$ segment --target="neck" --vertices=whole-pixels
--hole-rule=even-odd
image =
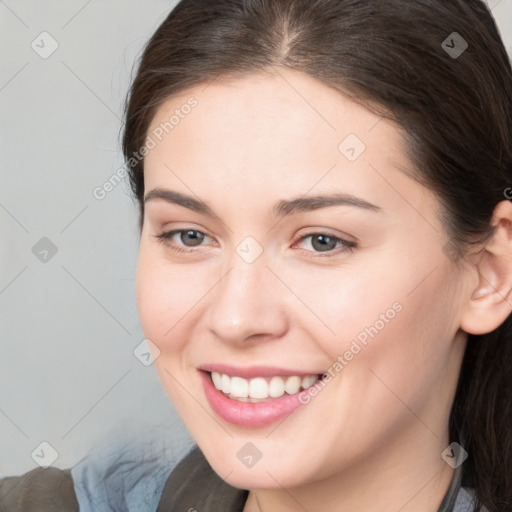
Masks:
[[[441,457],[441,453],[448,445],[448,434],[438,437],[415,418],[417,426],[408,433],[403,432],[392,440],[388,439],[381,447],[375,450],[365,459],[326,479],[298,487],[270,489],[251,491],[243,512],[297,512],[297,510],[323,510],[353,512],[367,512],[373,510],[384,512],[437,512],[440,504],[450,485],[454,471]]]

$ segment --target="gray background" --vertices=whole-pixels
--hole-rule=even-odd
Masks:
[[[138,245],[137,214],[126,179],[99,201],[92,193],[122,167],[119,145],[123,103],[134,62],[145,42],[176,2],[168,0],[112,0],[46,1],[0,0],[0,32],[2,55],[0,66],[0,147],[1,151],[0,214],[1,239],[0,266],[0,476],[25,472],[53,457],[55,467],[71,467],[93,447],[112,439],[160,438],[181,450],[192,443],[163,389],[153,366],[145,366],[133,353],[144,337],[138,319],[135,298],[135,276]],[[507,49],[512,53],[512,0],[490,0],[489,4],[501,28]],[[46,55],[57,43],[58,47],[50,56]]]

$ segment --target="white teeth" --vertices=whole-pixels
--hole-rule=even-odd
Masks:
[[[222,373],[221,378],[221,383],[222,387],[221,388],[224,393],[229,394],[230,394],[231,390],[231,380],[229,376]]]
[[[269,389],[269,396],[275,398],[279,397],[283,395],[285,391],[285,385],[284,380],[280,377],[274,377],[270,380]]]
[[[309,376],[302,379],[302,387],[305,389],[307,389],[313,385],[318,379],[318,377],[316,376]]]
[[[222,378],[220,374],[216,372],[212,372],[211,374],[212,380],[216,389],[221,390],[222,390]]]
[[[320,379],[317,375],[311,375],[303,377],[297,376],[282,377],[276,376],[269,378],[258,377],[249,379],[236,376],[232,377],[226,374],[222,374],[217,372],[212,372],[211,377],[215,388],[230,396],[230,398],[245,402],[257,401],[269,398],[277,398],[283,396],[285,392],[290,395],[298,393],[302,389],[307,389]]]
[[[231,396],[239,398],[247,398],[249,395],[249,384],[247,380],[240,377],[231,377],[231,387],[230,385],[231,392]],[[223,377],[224,380],[224,374]]]
[[[285,387],[285,391],[289,394],[294,394],[298,392],[300,388],[301,384],[301,378],[297,376],[291,376],[286,380]]]
[[[252,398],[257,398],[259,399],[268,398],[269,392],[269,386],[264,378],[254,378],[250,380],[248,396]]]

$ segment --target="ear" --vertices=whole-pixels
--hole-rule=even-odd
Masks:
[[[501,325],[512,311],[512,203],[506,200],[496,204],[491,222],[494,228],[493,236],[484,245],[483,250],[478,256],[474,267],[478,275],[478,285],[472,287],[470,296],[462,311],[460,328],[470,334],[480,335],[491,332]]]

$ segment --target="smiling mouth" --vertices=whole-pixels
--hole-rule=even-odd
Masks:
[[[235,401],[253,403],[264,402],[281,397],[284,395],[293,395],[309,388],[322,379],[322,375],[311,375],[301,376],[295,375],[287,376],[257,377],[249,379],[217,372],[208,372],[215,388],[225,396]]]

